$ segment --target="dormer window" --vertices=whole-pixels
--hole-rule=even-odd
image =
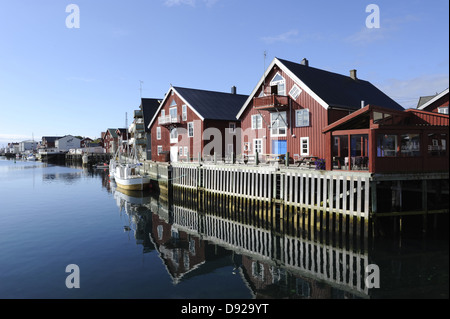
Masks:
[[[285,80],[281,75],[280,73],[277,73],[270,83],[271,90],[271,94],[286,96],[286,87]]]

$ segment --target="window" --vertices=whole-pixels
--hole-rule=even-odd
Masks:
[[[420,156],[420,141],[421,137],[420,134],[403,134],[402,136],[401,134],[400,145],[401,155],[404,156]]]
[[[390,135],[384,134],[386,135],[378,135],[377,142],[377,156],[380,157],[395,157],[397,154],[397,135]]]
[[[309,113],[309,109],[303,109],[299,110],[296,110],[296,127],[305,127],[309,126],[310,123],[309,119],[310,119]]]
[[[187,127],[188,129],[188,137],[194,137],[194,126],[193,124],[195,123],[191,122],[189,122]]]
[[[157,146],[157,153],[158,157],[162,152],[163,150],[162,146]]]
[[[271,94],[282,95],[286,95],[285,80],[279,73],[277,73],[270,83],[271,89]]]
[[[236,127],[236,123],[229,123],[229,133],[234,134],[235,132]]]
[[[443,114],[449,114],[449,106],[444,106],[446,107],[438,107],[438,113]]]
[[[171,108],[169,110],[170,117],[172,122],[177,119],[177,108],[175,107]]]
[[[180,146],[179,149],[179,156],[183,156],[183,147]]]
[[[157,140],[161,140],[161,127],[157,127],[156,130],[156,136]]]
[[[187,158],[188,154],[188,148],[186,145],[184,148],[184,156],[186,156]]]
[[[234,152],[234,145],[232,144],[228,144],[227,147],[227,154],[230,155]]]
[[[278,112],[276,113],[271,113],[271,136],[286,136],[287,128],[287,123],[286,112]]]
[[[251,118],[251,124],[252,129],[261,129],[262,127],[262,116],[259,114],[255,115],[252,115]]]
[[[300,138],[301,156],[308,156],[309,154],[309,137],[304,137]]]
[[[244,151],[246,152],[250,152],[251,150],[251,143],[249,142],[244,142]]]
[[[295,100],[299,97],[302,91],[295,83],[289,93],[290,96]]]
[[[187,120],[187,107],[186,105],[182,105],[182,120],[185,121]]]
[[[254,153],[255,155],[257,151],[259,153],[257,154],[262,154],[262,139],[255,139],[253,140],[254,146]]]
[[[177,128],[173,128],[170,132],[170,143],[178,143],[178,132]]]
[[[161,117],[165,117],[165,110],[161,110]]]
[[[175,100],[176,99],[173,99],[170,105],[170,107],[177,106],[177,104]]]
[[[428,156],[445,156],[446,154],[447,134],[428,134],[428,143],[427,147],[428,151]]]

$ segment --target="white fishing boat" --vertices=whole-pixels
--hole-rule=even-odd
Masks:
[[[114,178],[118,188],[121,188],[127,190],[143,190],[149,187],[150,183],[150,178],[143,176],[139,173],[139,168],[140,164],[134,164],[128,163],[126,164],[118,164],[115,169],[114,174]]]
[[[133,152],[126,151],[127,155],[125,158],[125,164],[120,160],[122,156],[119,156],[119,160],[117,163],[114,156],[114,161],[110,161],[110,177],[114,179],[116,183],[118,188],[129,190],[144,190],[150,186],[150,179],[140,173],[140,168],[142,165],[138,160],[136,152],[136,148],[134,144]],[[111,177],[111,172],[113,172],[113,177]],[[119,144],[122,145],[122,142]],[[128,151],[128,144],[127,149]]]
[[[33,154],[29,154],[26,159],[28,161],[36,161],[37,159],[35,155]]]

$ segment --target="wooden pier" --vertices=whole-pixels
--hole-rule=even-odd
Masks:
[[[160,184],[170,197],[179,193],[183,194],[187,191],[197,198],[197,208],[202,209],[208,204],[208,196],[215,195],[237,197],[235,202],[239,204],[241,200],[250,201],[266,202],[268,207],[275,212],[270,218],[292,219],[294,226],[303,223],[300,228],[311,227],[326,229],[341,230],[364,237],[370,234],[374,235],[374,224],[378,218],[392,217],[395,223],[403,216],[422,214],[424,218],[424,232],[427,228],[427,221],[430,215],[448,214],[448,172],[429,174],[390,174],[378,175],[365,172],[330,171],[309,169],[287,166],[278,167],[274,166],[202,163],[148,163],[144,164],[143,172],[156,182],[155,190]],[[411,193],[412,181],[416,186]],[[414,201],[415,206],[408,205]]]
[[[93,165],[101,163],[109,163],[110,159],[112,158],[112,154],[106,153],[100,153],[80,154],[76,154],[66,153],[65,156],[65,161],[68,162],[77,162],[82,163],[85,165]],[[83,161],[83,156],[87,156],[86,162]]]

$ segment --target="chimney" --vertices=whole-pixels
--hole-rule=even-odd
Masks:
[[[235,94],[233,95],[237,94],[237,90],[236,86],[232,86],[231,90],[231,94]]]
[[[351,70],[350,71],[350,76],[353,80],[357,80],[357,70],[355,69]]]
[[[303,58],[301,62],[301,65],[308,66],[309,66],[309,61],[305,58]]]

